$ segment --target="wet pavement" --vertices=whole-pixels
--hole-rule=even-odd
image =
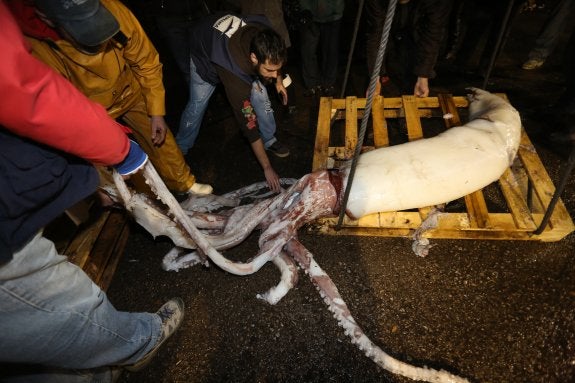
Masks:
[[[546,383],[575,381],[575,237],[573,233],[558,242],[449,240],[434,239],[430,253],[425,259],[413,255],[410,238],[389,238],[319,235],[304,229],[298,234],[301,241],[314,255],[317,262],[333,280],[359,325],[378,346],[398,359],[417,365],[442,368],[475,382],[505,382]],[[134,223],[126,251],[107,294],[118,309],[130,311],[154,311],[173,295],[182,297],[186,305],[186,319],[176,335],[165,344],[148,368],[137,373],[124,373],[119,382],[406,382],[411,381],[386,372],[364,355],[344,334],[305,274],[301,273],[298,285],[273,307],[255,298],[280,280],[275,266],[266,264],[258,273],[244,277],[228,274],[211,263],[209,268],[198,266],[176,272],[164,272],[160,266],[163,255],[173,247],[167,239],[153,238]],[[559,97],[563,82],[560,48],[540,70],[527,72],[519,68],[545,16],[543,11],[518,15],[487,87],[490,91],[505,93],[519,111],[525,128],[555,185],[558,181],[570,147],[550,143],[547,137],[554,126],[542,111]],[[263,174],[235,124],[222,93],[215,94],[199,138],[188,159],[200,182],[212,183],[217,195],[263,180]],[[300,177],[311,170],[318,100],[304,97],[296,61],[287,66],[296,86],[297,115],[289,116],[278,109],[279,138],[289,146],[292,154],[286,159],[272,158],[273,165],[282,177]],[[455,69],[443,60],[438,67],[438,78],[432,81],[432,91],[464,95],[464,87],[482,85],[482,77]],[[166,76],[170,125],[176,127],[178,114],[185,101],[185,88],[167,61]],[[245,261],[257,253],[257,231],[238,247],[225,251],[226,256]],[[361,59],[354,60],[347,93],[361,96],[366,85]],[[571,216],[575,218],[575,176],[570,177],[562,198]]]

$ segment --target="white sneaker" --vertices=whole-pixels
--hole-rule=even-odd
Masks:
[[[195,182],[193,185],[189,190],[188,192],[190,193],[204,195],[210,194],[214,191],[213,190],[212,186],[208,184],[203,184]]]

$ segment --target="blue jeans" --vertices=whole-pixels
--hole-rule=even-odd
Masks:
[[[74,370],[60,369],[41,366],[23,365],[7,365],[3,372],[3,365],[0,365],[0,381],[3,383],[110,383],[114,381],[114,373],[119,375],[120,371],[113,372],[112,368],[108,367],[103,367],[95,369],[83,370]]]
[[[198,136],[204,115],[209,103],[209,100],[215,90],[215,86],[205,81],[198,75],[194,62],[190,58],[190,93],[189,100],[184,110],[182,115],[178,132],[176,136],[176,141],[183,154],[186,154],[193,146]],[[276,130],[275,118],[269,97],[266,89],[258,79],[252,83],[252,88],[250,100],[254,109],[257,118],[259,131],[265,148],[267,148],[276,142],[275,134]]]
[[[149,313],[134,313],[117,311],[108,300],[106,294],[78,267],[67,261],[66,257],[58,254],[53,243],[39,233],[21,249],[13,254],[13,259],[7,264],[0,266],[0,363],[18,363],[42,365],[68,369],[91,369],[106,366],[133,364],[150,351],[159,340],[161,333],[161,320],[158,315]],[[71,376],[69,372],[60,381],[66,381]]]

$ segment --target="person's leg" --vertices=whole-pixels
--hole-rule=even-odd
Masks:
[[[2,383],[114,383],[120,376],[122,371],[120,367],[105,367],[83,370],[60,369],[56,368],[33,365],[17,364],[0,365],[0,374]]]
[[[215,86],[204,81],[197,73],[193,60],[190,59],[190,98],[182,114],[179,129],[176,137],[176,141],[182,152],[185,154],[192,148],[198,135],[205,112],[208,106],[209,100],[215,89]]]
[[[311,21],[300,28],[300,40],[302,76],[306,87],[309,91],[320,85],[320,77],[318,59],[318,53],[317,51],[319,43],[319,28],[317,24]]]
[[[573,7],[573,0],[560,0],[556,5],[549,17],[540,33],[535,41],[535,45],[528,55],[529,59],[533,59],[545,61],[555,48],[568,20],[571,20],[571,16]]]
[[[275,136],[276,130],[276,125],[274,113],[268,94],[266,87],[258,80],[257,80],[252,83],[252,88],[250,101],[257,117],[259,131],[263,142],[266,149],[273,145],[277,140]]]
[[[143,97],[139,102],[132,107],[129,111],[122,116],[122,120],[132,129],[132,134],[141,147],[148,155],[149,159],[170,191],[177,193],[185,193],[194,185],[196,180],[176,142],[172,132],[168,129],[165,139],[162,145],[158,146],[151,141],[150,126],[150,118],[148,115],[145,103]]]
[[[366,55],[368,72],[370,78],[375,67],[376,58],[379,50],[381,37],[388,6],[388,0],[366,0],[365,5],[366,29]],[[387,72],[386,70],[385,59],[380,70],[380,76],[384,76]]]
[[[160,33],[167,43],[178,67],[184,76],[185,80],[189,83],[190,75],[190,67],[189,63],[190,53],[190,39],[191,21],[184,17],[185,15],[178,17],[172,17],[160,15],[156,17],[156,24]]]
[[[69,369],[88,369],[102,366],[132,364],[140,360],[157,345],[162,335],[162,321],[159,315],[148,313],[134,313],[117,311],[108,300],[106,294],[78,267],[68,262],[66,257],[57,254],[53,243],[39,234],[13,255],[13,260],[0,267],[0,326],[2,334],[2,346],[0,350],[0,360],[6,363],[22,363],[46,365]]]
[[[320,44],[321,50],[322,86],[326,92],[325,96],[333,96],[336,80],[338,68],[340,45],[340,35],[341,20],[327,23],[320,24],[321,34],[321,40]]]
[[[564,109],[564,113],[570,116],[575,116],[575,42],[575,30],[573,30],[567,44],[566,48],[564,68],[565,77],[566,81],[565,82],[566,90],[560,100],[563,104]]]

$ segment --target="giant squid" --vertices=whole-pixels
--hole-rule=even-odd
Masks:
[[[168,191],[150,163],[144,165],[143,174],[160,203],[141,193],[135,193],[126,184],[121,176],[114,172],[113,176],[115,187],[106,187],[107,192],[116,196],[139,224],[155,237],[167,235],[177,246],[164,257],[162,268],[175,271],[200,263],[212,262],[226,271],[236,275],[253,274],[270,261],[281,271],[281,282],[257,297],[271,304],[277,303],[298,281],[296,262],[308,275],[332,313],[353,343],[377,364],[390,372],[420,381],[433,382],[468,382],[465,378],[441,370],[411,365],[392,357],[371,341],[355,321],[333,281],[317,263],[312,255],[298,240],[298,228],[319,218],[337,215],[342,207],[341,202],[350,170],[348,165],[338,169],[327,169],[307,174],[299,179],[282,179],[283,190],[275,196],[265,192],[266,184],[262,182],[219,196],[192,195],[180,205]],[[445,203],[462,197],[495,182],[514,160],[520,142],[521,124],[518,112],[505,100],[484,90],[472,88],[469,95],[469,121],[464,125],[452,128],[434,137],[378,149],[360,155],[345,212],[351,218],[356,219],[371,213],[417,208]],[[258,253],[246,262],[235,262],[226,258],[221,251],[238,245],[255,229],[261,230]]]

